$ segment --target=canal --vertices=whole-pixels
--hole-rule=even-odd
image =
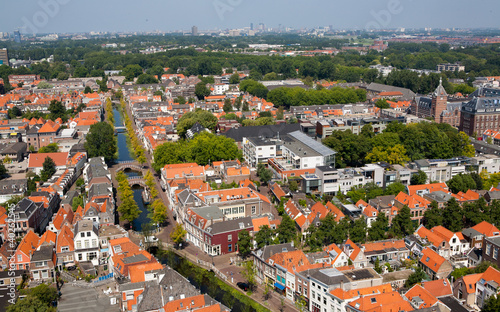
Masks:
[[[270,311],[260,306],[245,294],[242,294],[217,278],[214,273],[201,269],[184,258],[179,256],[171,251],[167,251],[166,253],[160,256],[162,263],[168,265],[185,277],[204,294],[208,294],[225,305],[232,308],[232,311],[236,312],[251,311],[249,312],[260,311]],[[144,204],[142,197],[143,188],[137,185],[132,187],[134,199],[141,210],[141,215],[132,223],[134,231],[141,231],[142,225],[150,222],[148,215],[148,211]],[[126,130],[120,130],[117,132],[118,150],[118,156],[117,161],[133,161],[134,159],[130,152],[127,142]],[[122,115],[115,106],[113,112],[115,123],[115,127],[119,127],[123,126],[123,122]],[[141,172],[129,170],[124,170],[126,176],[140,176]]]
[[[132,187],[133,193],[133,197],[141,211],[141,213],[138,218],[136,218],[132,224],[134,231],[141,231],[142,227],[142,224],[149,223],[150,221],[148,217],[148,211],[143,201],[142,196],[143,187],[136,185]],[[125,161],[134,161],[134,158],[131,152],[127,143],[127,139],[126,130],[118,130],[117,133],[118,158],[116,160],[120,162]],[[124,126],[122,115],[118,109],[115,106],[113,109],[113,114],[115,122],[115,127],[120,127]],[[140,172],[126,169],[124,172],[128,177],[135,176],[140,176],[143,174]]]

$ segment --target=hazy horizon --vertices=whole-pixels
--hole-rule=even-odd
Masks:
[[[495,13],[500,11],[500,0],[484,0],[476,5],[464,0],[444,0],[440,1],[420,0],[386,0],[382,1],[360,0],[355,2],[312,0],[307,2],[294,0],[255,1],[231,0],[194,0],[178,2],[161,0],[150,0],[142,2],[126,0],[119,1],[102,1],[90,0],[84,3],[73,0],[38,0],[28,7],[22,6],[12,0],[2,5],[4,14],[0,22],[0,32],[12,32],[20,27],[24,33],[70,33],[95,31],[100,32],[163,31],[188,30],[195,24],[199,30],[249,27],[252,22],[256,28],[259,23],[263,23],[268,27],[289,27],[297,29],[331,25],[335,29],[424,28],[499,28],[500,24]]]

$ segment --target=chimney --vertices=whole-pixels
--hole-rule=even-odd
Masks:
[[[340,287],[343,291],[344,289],[344,282],[342,279],[340,282]]]

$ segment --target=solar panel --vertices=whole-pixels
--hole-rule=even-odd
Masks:
[[[314,140],[310,138],[310,137],[299,131],[294,131],[296,132],[292,132],[288,135],[290,135],[301,142],[305,145],[312,149],[323,156],[327,156],[329,155],[336,154],[337,153],[333,150]]]

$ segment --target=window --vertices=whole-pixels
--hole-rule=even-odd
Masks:
[[[244,207],[242,206],[243,207],[239,207],[239,213],[244,213]]]
[[[82,246],[81,241],[77,241],[76,244],[76,248],[80,249]]]
[[[61,250],[61,252],[68,252],[69,251],[69,247],[62,247]]]
[[[85,233],[83,232],[81,232],[80,235],[82,238],[85,237]]]
[[[490,255],[491,251],[491,244],[486,244],[486,255]]]
[[[498,248],[494,248],[493,253],[493,258],[496,259],[498,258]]]
[[[232,236],[230,233],[228,236],[228,242],[232,242]]]
[[[90,237],[91,236],[91,232],[87,232],[87,237]]]
[[[22,255],[18,255],[17,257],[17,261],[20,262],[22,261]]]
[[[232,244],[228,244],[228,252],[232,252]]]
[[[252,214],[256,214],[256,206],[251,206],[251,208]]]

